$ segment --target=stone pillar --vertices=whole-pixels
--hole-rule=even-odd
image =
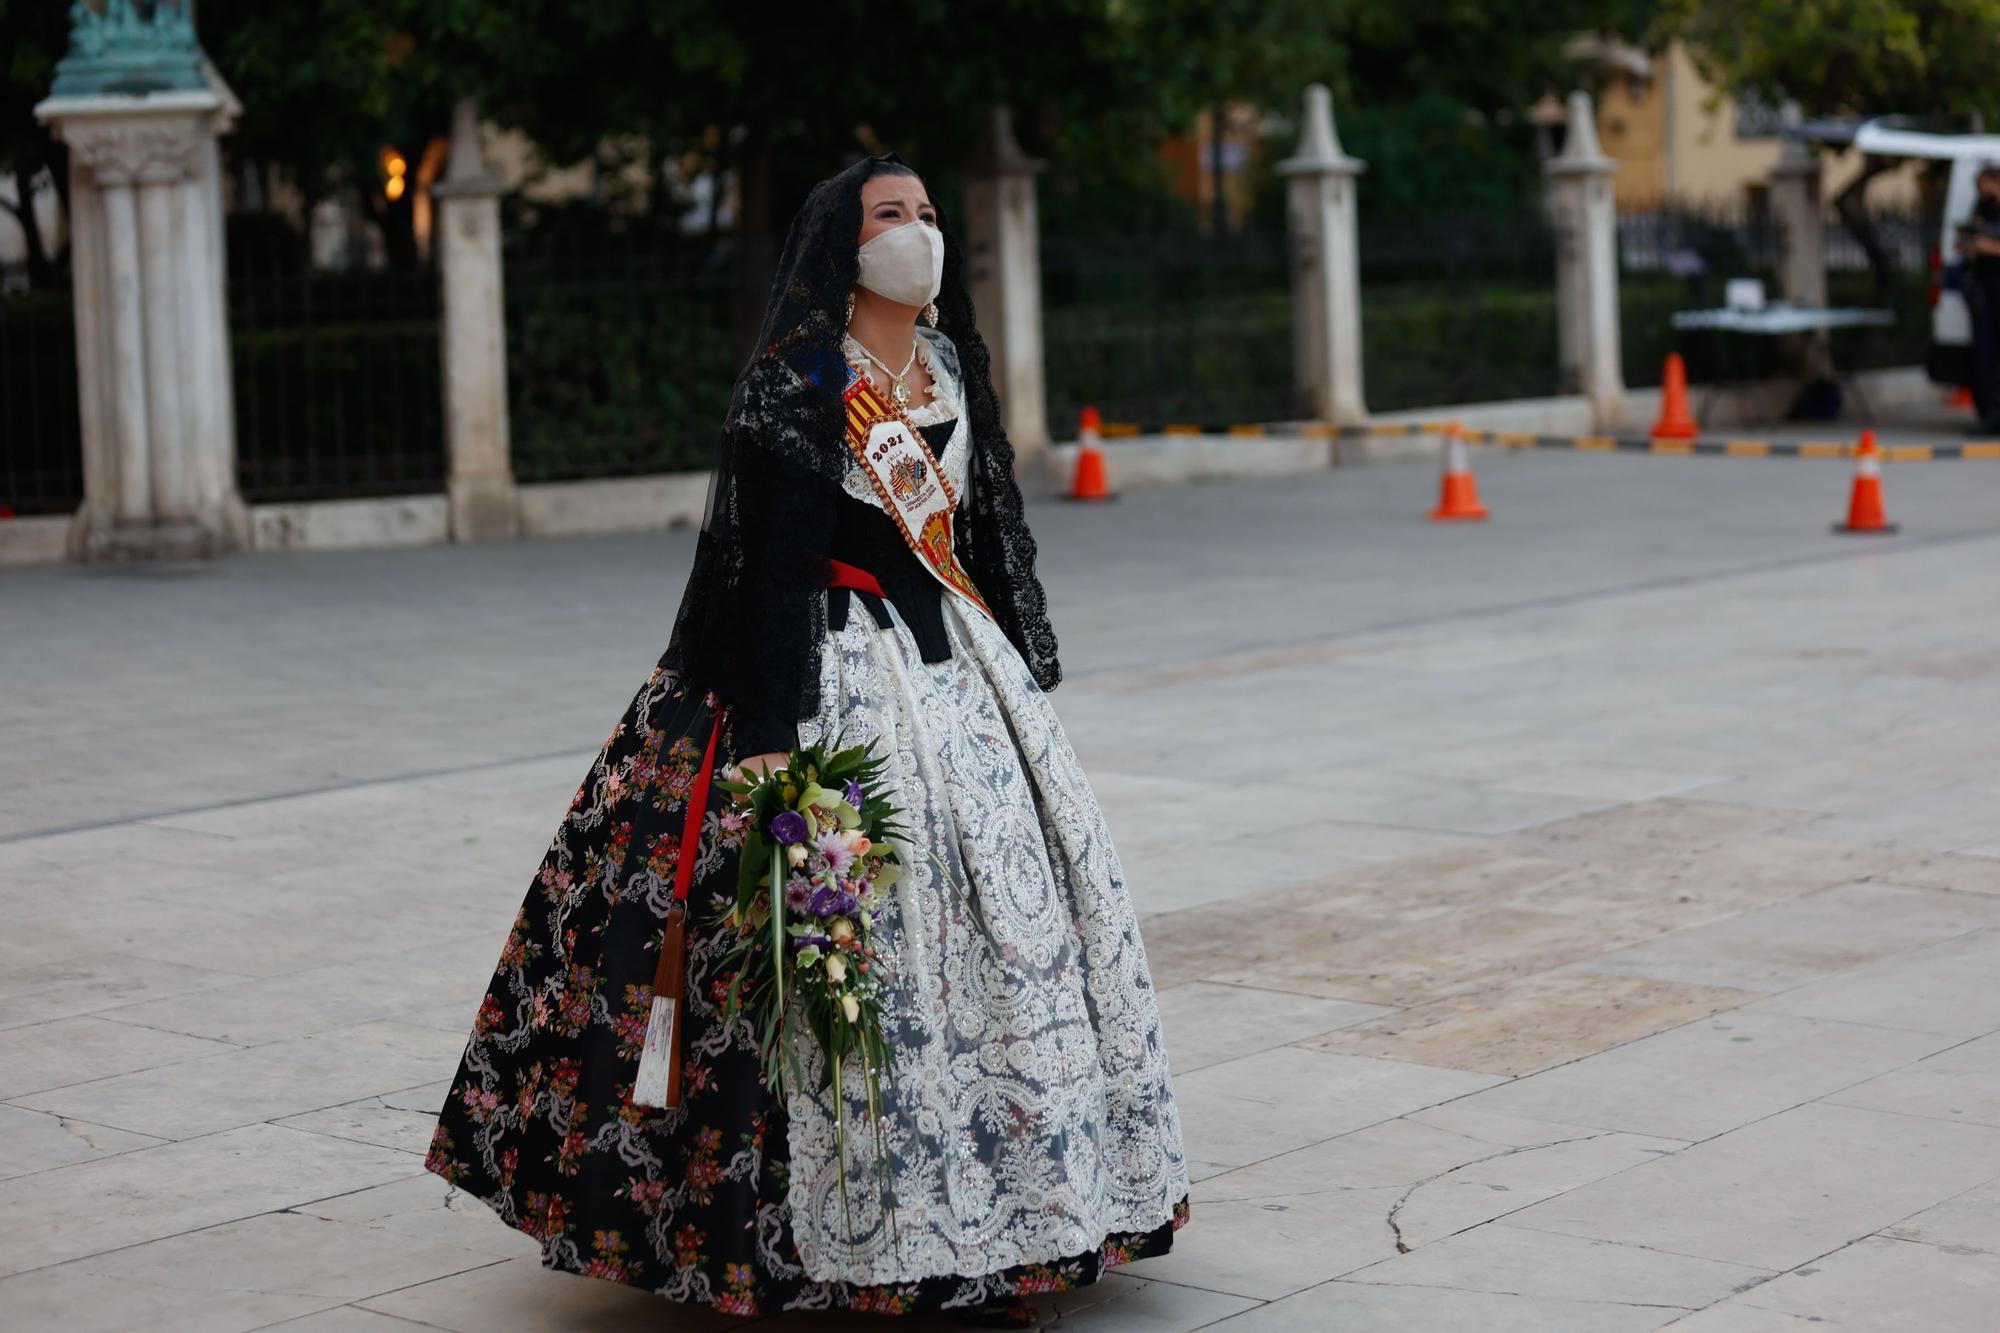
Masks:
[[[1769,172],[1769,193],[1777,246],[1777,282],[1780,295],[1791,305],[1824,308],[1828,302],[1821,172],[1818,160],[1800,137],[1787,133],[1779,161]],[[1795,367],[1808,377],[1824,377],[1832,375],[1831,339],[1825,329],[1795,335],[1788,349]],[[1788,102],[1783,111],[1788,128],[1800,120],[1798,104]]]
[[[1792,305],[1824,308],[1827,302],[1824,227],[1821,211],[1821,171],[1808,150],[1794,140],[1788,140],[1781,161],[1771,169],[1769,185],[1773,218],[1777,231],[1779,293]]]
[[[132,93],[66,92],[60,74],[55,92],[35,112],[70,149],[72,258],[86,493],[69,533],[70,555],[84,560],[206,556],[249,544],[251,523],[236,487],[232,392],[223,285],[221,196],[216,142],[241,109],[214,71],[202,66],[206,87]]]
[[[1591,97],[1579,90],[1568,97],[1568,129],[1563,151],[1544,164],[1551,216],[1555,221],[1562,380],[1565,389],[1587,397],[1597,429],[1615,429],[1622,424],[1624,408],[1619,310],[1616,223],[1611,184],[1615,164],[1598,148]]]
[[[1787,132],[1779,161],[1769,172],[1769,193],[1778,246],[1778,286],[1783,299],[1794,305],[1823,308],[1827,305],[1827,291],[1820,163],[1803,140]],[[1800,120],[1797,103],[1788,103],[1783,112],[1788,129]]]
[[[1003,424],[1016,453],[1016,471],[1024,474],[1051,442],[1047,405],[1038,232],[1036,176],[1045,164],[1026,155],[1015,138],[1008,107],[989,107],[986,137],[967,167],[964,182],[968,282],[981,333],[988,347]]]
[[[1279,173],[1288,177],[1288,214],[1291,250],[1295,383],[1303,410],[1314,419],[1344,426],[1366,422],[1362,365],[1355,180],[1366,164],[1343,153],[1334,125],[1329,90],[1321,83],[1306,88],[1302,128],[1295,154],[1276,165]]]
[[[499,197],[503,184],[485,160],[476,106],[470,97],[459,99],[455,107],[450,156],[444,178],[433,187],[443,311],[441,330],[448,464],[449,527],[453,541],[514,538],[520,534],[519,495],[511,468]]]

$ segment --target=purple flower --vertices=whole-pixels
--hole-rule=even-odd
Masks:
[[[797,811],[787,810],[781,812],[772,819],[769,826],[769,834],[778,843],[788,845],[800,843],[807,837],[808,827],[804,816]]]
[[[850,779],[845,786],[844,797],[849,804],[859,810],[863,802],[863,791],[857,781]]]
[[[830,937],[822,933],[806,932],[793,937],[793,946],[797,951],[812,946],[825,946],[831,943]]]
[[[849,915],[856,910],[858,903],[854,896],[837,888],[823,886],[814,890],[808,903],[807,910],[814,915],[825,918]]]
[[[785,895],[787,906],[796,911],[804,910],[810,898],[810,886],[805,876],[795,873],[787,879]]]

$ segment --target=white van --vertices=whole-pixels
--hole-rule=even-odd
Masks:
[[[1971,217],[1976,192],[1974,178],[1983,164],[2000,162],[2000,135],[1943,134],[1897,128],[1887,119],[1867,121],[1855,129],[1853,146],[1864,153],[1945,160],[1951,163],[1939,234],[1930,252],[1931,338],[1925,361],[1929,379],[1944,386],[1969,387],[1972,382],[1971,327],[1962,287],[1965,261],[1957,246],[1957,228]]]

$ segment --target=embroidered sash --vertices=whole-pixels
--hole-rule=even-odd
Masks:
[[[891,406],[851,362],[844,394],[846,443],[863,467],[911,550],[944,586],[992,620],[993,614],[955,554],[952,523],[957,498],[922,436],[901,411]]]

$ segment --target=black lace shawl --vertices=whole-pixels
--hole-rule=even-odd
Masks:
[[[736,756],[789,747],[798,721],[819,711],[820,652],[827,628],[824,555],[847,461],[841,396],[847,371],[840,347],[846,297],[856,276],[861,184],[883,164],[902,162],[892,153],[862,159],[812,189],[788,232],[753,356],[738,378],[724,422],[694,564],[662,663],[691,689],[715,691],[729,707]],[[986,346],[975,325],[962,248],[939,209],[938,224],[946,240],[937,325],[958,350],[962,403],[971,433],[967,493],[957,509],[955,541],[968,572],[1042,690],[1052,690],[1062,677],[1014,466],[1013,449],[1003,430]]]

